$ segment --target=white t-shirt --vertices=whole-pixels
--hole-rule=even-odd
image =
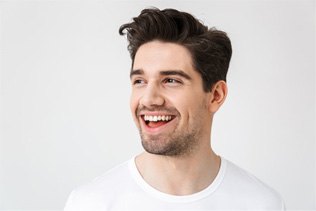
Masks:
[[[110,170],[90,183],[74,190],[69,197],[64,210],[69,211],[142,211],[168,211],[166,210],[178,211],[193,210],[191,211],[214,210],[285,210],[283,202],[279,195],[272,189],[264,184],[256,178],[229,161],[221,158],[221,164],[219,172],[215,179],[208,187],[201,191],[191,195],[179,196],[167,194],[159,191],[148,184],[142,177],[138,171],[135,163],[134,158]]]

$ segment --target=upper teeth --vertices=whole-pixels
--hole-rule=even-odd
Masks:
[[[171,120],[172,117],[170,116],[164,116],[166,115],[158,116],[154,116],[144,115],[144,120],[147,121],[155,121],[153,122],[162,121],[167,121]]]

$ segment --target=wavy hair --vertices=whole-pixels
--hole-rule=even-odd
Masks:
[[[173,9],[168,9],[160,10],[157,8],[149,8],[141,11],[140,16],[134,17],[132,22],[124,24],[119,28],[119,35],[127,35],[128,44],[128,48],[132,61],[132,66],[133,66],[135,55],[140,46],[150,41],[157,40],[175,43],[184,46],[190,53],[192,57],[193,66],[201,75],[203,82],[203,88],[205,92],[210,91],[215,83],[220,80],[226,81],[226,77],[232,53],[231,43],[226,33],[215,28],[209,28],[203,24],[189,13],[183,12]]]

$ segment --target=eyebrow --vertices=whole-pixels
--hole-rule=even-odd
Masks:
[[[177,75],[187,79],[187,80],[191,80],[191,78],[188,74],[181,70],[168,70],[166,71],[162,71],[161,70],[160,75]]]
[[[182,77],[188,80],[191,80],[192,79],[188,74],[181,70],[167,70],[163,71],[160,71],[160,75],[166,76],[171,75],[177,75]],[[130,78],[131,78],[135,75],[143,75],[144,73],[145,72],[141,69],[135,69],[137,70],[132,70],[130,73]]]
[[[130,73],[130,78],[131,78],[135,75],[143,75],[144,73],[144,71],[140,69],[135,69],[137,70],[132,70]]]

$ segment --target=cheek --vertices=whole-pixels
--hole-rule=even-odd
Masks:
[[[130,108],[133,115],[135,115],[136,109],[137,109],[139,100],[132,91],[130,98]]]
[[[197,96],[187,96],[186,100],[178,101],[179,102],[177,108],[181,115],[181,118],[185,121],[189,122],[190,123],[195,122],[197,119],[198,121],[201,120],[201,122],[204,118],[208,116],[208,112],[205,99],[204,100],[203,96],[195,95]]]
[[[172,98],[169,98],[168,104],[175,108],[179,112],[181,116],[181,120],[187,122],[190,117],[193,107],[192,109],[192,105],[195,103],[192,103],[191,99],[187,98],[187,96],[183,96],[177,95]]]
[[[134,93],[132,91],[130,98],[130,110],[134,121],[137,127],[139,127],[139,125],[138,121],[139,121],[136,115],[136,111],[139,105],[139,96],[138,96]]]

